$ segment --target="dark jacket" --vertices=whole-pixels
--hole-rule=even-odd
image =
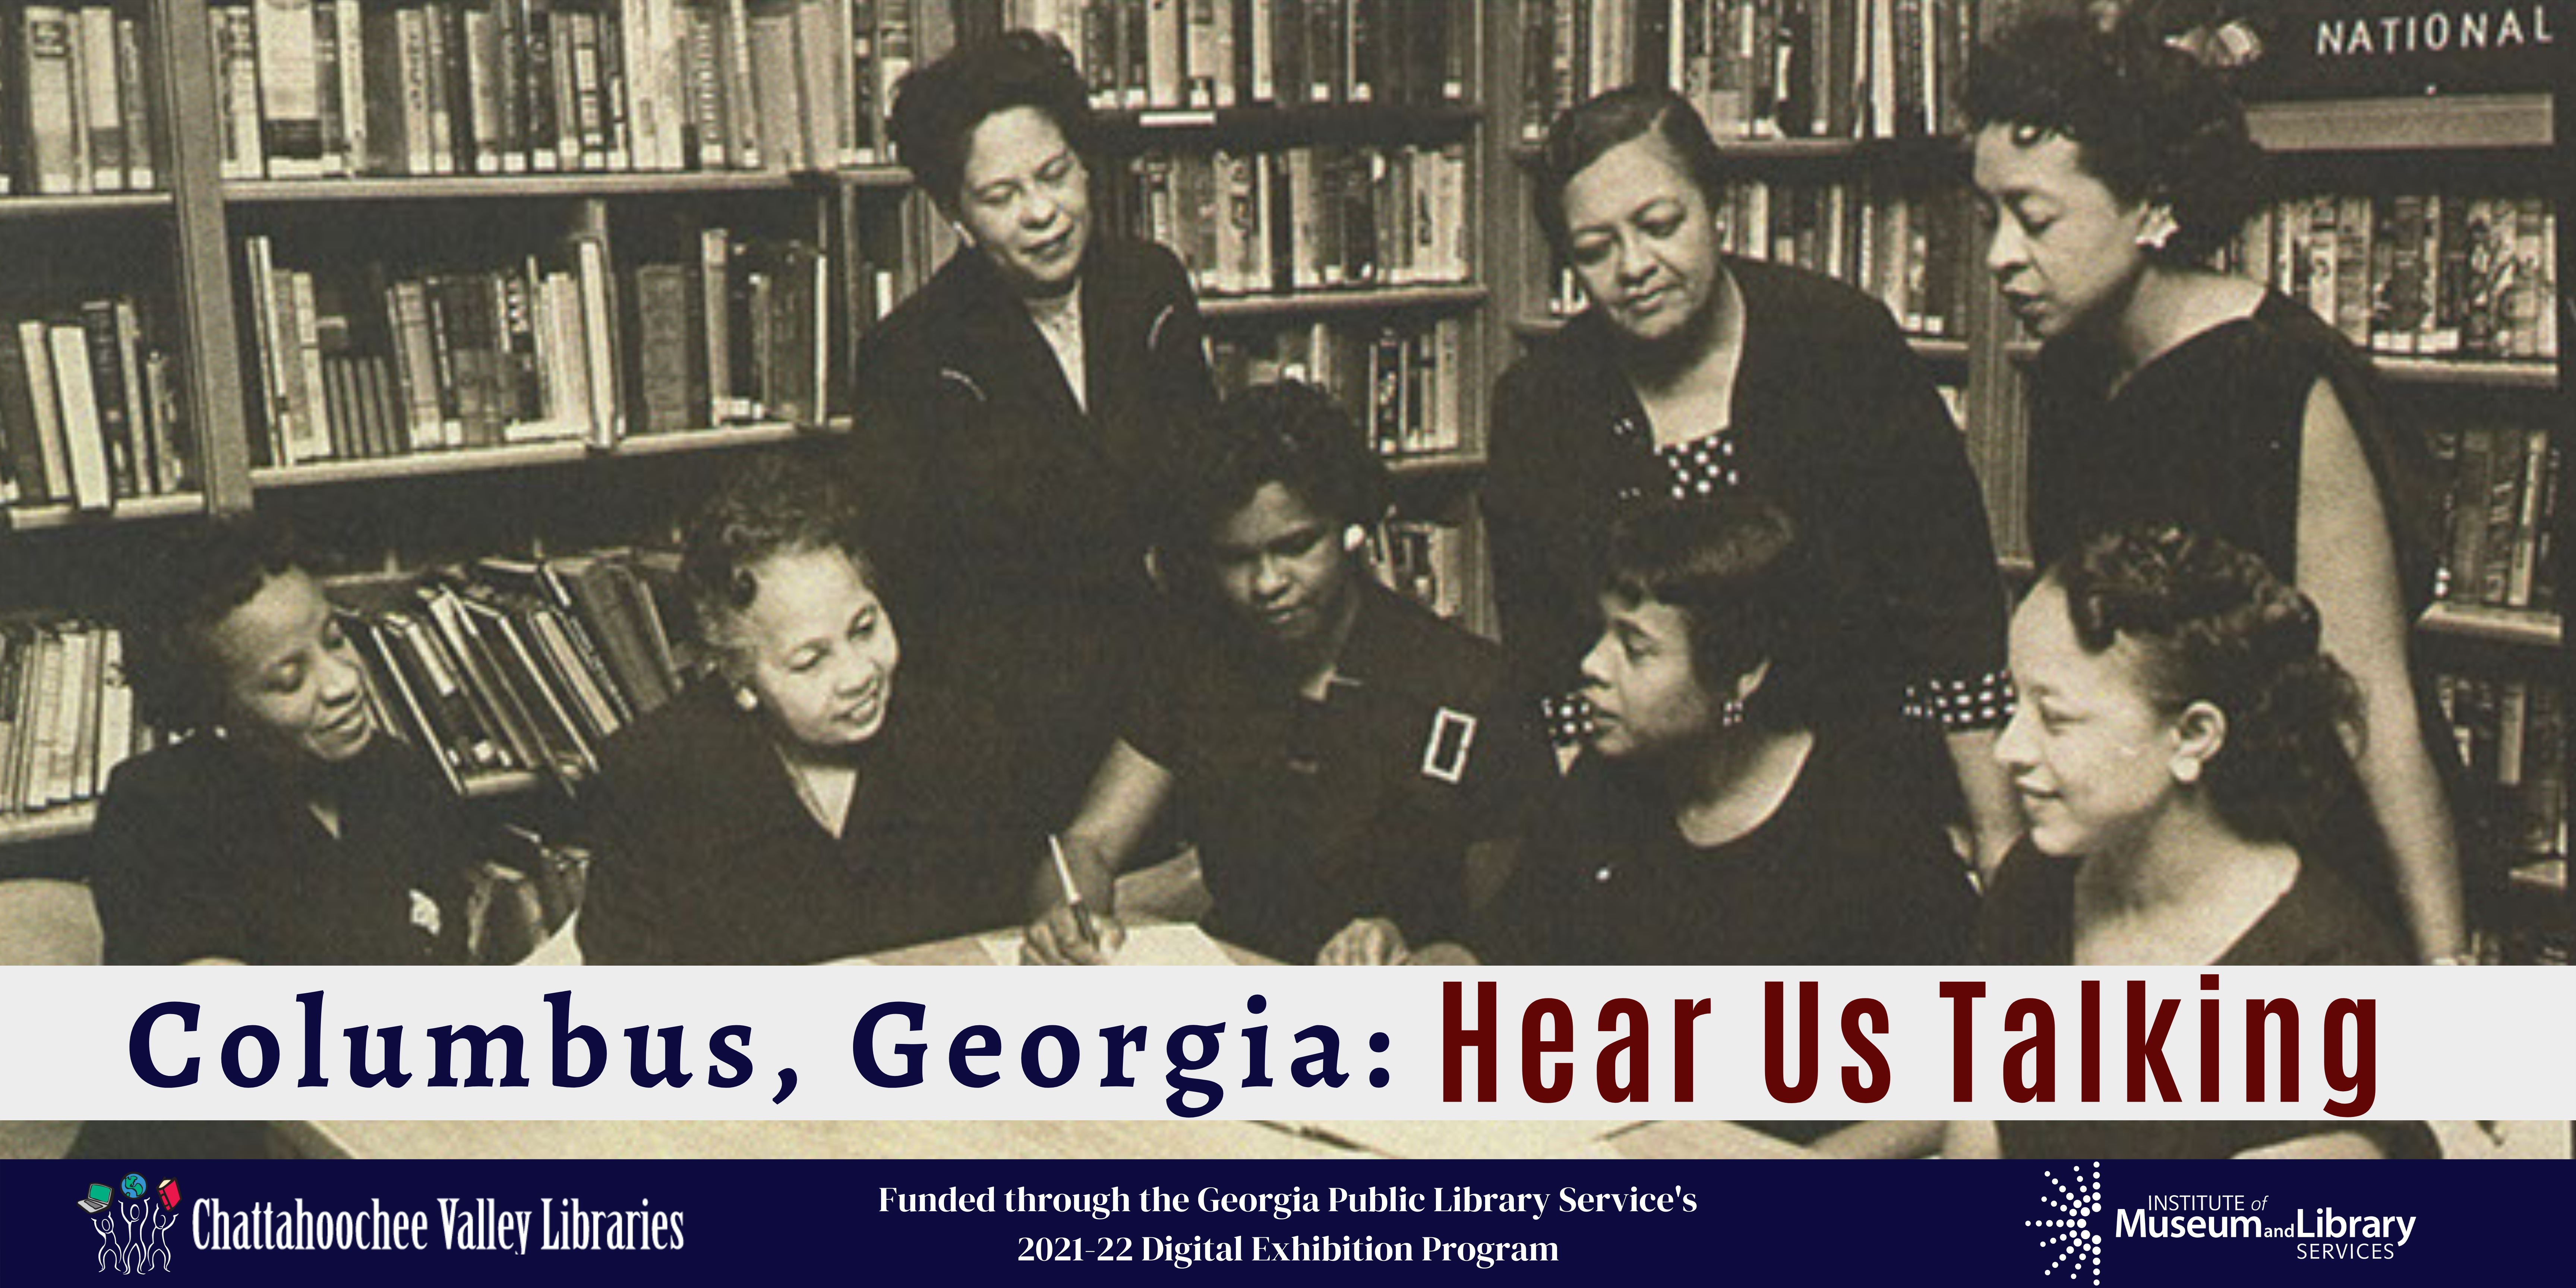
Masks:
[[[834,838],[811,818],[758,716],[734,709],[721,685],[700,684],[612,739],[583,801],[595,858],[578,934],[587,960],[604,963],[801,964],[871,952],[1019,923],[1043,835],[1027,817],[992,720],[973,705],[907,673],[897,682],[886,722],[864,748],[842,837]]]
[[[854,364],[856,423],[844,460],[863,504],[864,536],[914,658],[987,696],[1011,729],[1034,744],[1044,794],[1064,809],[1105,748],[1133,684],[1138,644],[1153,635],[1154,597],[1145,562],[1186,444],[1215,408],[1201,322],[1184,267],[1160,246],[1100,235],[1088,250],[1081,285],[1088,411],[1078,403],[1022,301],[977,252],[963,251],[864,338]]]
[[[463,961],[466,955],[468,874],[480,860],[502,858],[513,846],[473,817],[422,754],[381,732],[348,763],[320,770],[341,810],[341,835],[335,840],[265,759],[229,740],[205,734],[125,762],[112,777],[91,838],[91,886],[105,933],[105,959],[112,964],[174,964],[211,955],[262,965],[391,965]]]
[[[2003,668],[2006,606],[1980,493],[1958,433],[1927,375],[1881,304],[1842,284],[1800,270],[1731,258],[1725,261],[1745,300],[1745,336],[1729,426],[1742,486],[1782,506],[1799,526],[1822,571],[1792,656],[1832,667],[1831,686],[1870,717],[1895,711],[1909,685],[1932,693],[1991,693]],[[1605,321],[1587,313],[1533,347],[1500,378],[1494,400],[1490,484],[1481,500],[1491,533],[1496,595],[1505,644],[1533,697],[1567,693],[1599,627],[1594,597],[1606,535],[1622,508],[1668,496],[1669,483],[1644,412],[1616,363],[1616,336]],[[1948,727],[1991,727],[2004,713],[1981,702],[1942,710]]]

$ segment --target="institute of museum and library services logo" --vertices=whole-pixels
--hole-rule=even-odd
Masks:
[[[2024,1220],[2024,1227],[2040,1234],[2040,1250],[2051,1257],[2044,1273],[2053,1278],[2062,1271],[2067,1279],[2083,1279],[2089,1270],[2090,1283],[2098,1286],[2101,1277],[2103,1236],[2091,1226],[2091,1219],[2102,1210],[2101,1162],[2091,1162],[2089,1175],[2082,1166],[2075,1167],[2068,1178],[2061,1179],[2054,1168],[2042,1172],[2053,1192],[2042,1190],[2042,1207],[2054,1215]]]
[[[2110,1208],[2104,1197],[2102,1163],[2095,1161],[2042,1171],[2041,1215],[2022,1220],[2023,1233],[2038,1236],[2037,1248],[2047,1260],[2041,1274],[2100,1286],[2106,1243],[2117,1240],[2149,1239],[2223,1243],[2240,1240],[2279,1241],[2270,1244],[2293,1261],[2396,1260],[2419,1229],[2417,1214],[2339,1212],[2330,1206],[2311,1209],[2294,1201],[2276,1206],[2268,1193],[2149,1193],[2141,1206]]]
[[[181,1194],[175,1179],[164,1179],[156,1186],[148,1186],[140,1173],[129,1173],[114,1187],[102,1182],[91,1183],[77,1202],[83,1217],[101,1239],[97,1257],[99,1271],[138,1274],[170,1270],[172,1257],[166,1234],[176,1223]]]

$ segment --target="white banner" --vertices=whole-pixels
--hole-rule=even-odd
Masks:
[[[2549,969],[1962,969],[1329,969],[1021,970],[1008,975],[945,968],[297,969],[14,968],[0,1011],[11,1054],[0,1065],[0,1101],[27,1118],[432,1119],[879,1119],[2326,1118],[2576,1118],[2576,971]]]

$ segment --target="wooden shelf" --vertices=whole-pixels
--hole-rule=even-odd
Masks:
[[[204,496],[195,492],[172,495],[118,500],[109,511],[79,511],[66,503],[7,509],[0,530],[25,531],[166,518],[203,514],[207,508]]]
[[[226,181],[221,188],[226,201],[238,204],[420,200],[576,198],[612,196],[786,191],[808,181],[804,172],[748,171],[690,171],[594,172]]]
[[[525,794],[537,790],[545,781],[536,772],[521,770],[484,773],[465,781],[463,795],[468,800],[483,800]]]
[[[330,485],[499,470],[576,462],[591,456],[591,449],[580,439],[415,453],[390,457],[320,462],[283,467],[263,466],[250,471],[255,490]]]
[[[166,191],[136,193],[114,193],[87,195],[33,195],[0,197],[0,220],[81,217],[109,213],[166,211],[175,208],[174,198]]]
[[[821,181],[841,186],[865,189],[899,189],[911,187],[916,179],[906,167],[878,163],[852,167],[844,167],[817,173]]]
[[[806,432],[796,425],[783,422],[729,425],[712,429],[631,436],[621,440],[602,455],[613,457],[643,457],[768,445],[793,440]]]
[[[2546,360],[2518,360],[2510,361],[2440,358],[2424,358],[2373,354],[2373,362],[2380,377],[2390,383],[2554,391],[2559,385],[2556,363]]]
[[[1484,456],[1458,451],[1437,453],[1426,453],[1385,458],[1384,465],[1389,476],[1401,479],[1428,478],[1482,473],[1488,466]]]
[[[34,843],[83,836],[89,832],[95,819],[95,805],[84,802],[57,807],[36,813],[16,813],[0,814],[0,846]]]
[[[2563,622],[2558,614],[2543,611],[2445,603],[2435,603],[2419,618],[2418,626],[2427,633],[2537,649],[2558,649],[2564,640]]]
[[[1114,148],[1148,146],[1167,140],[1213,138],[1254,143],[1360,138],[1387,144],[1466,132],[1483,117],[1482,109],[1466,103],[1406,104],[1341,103],[1302,105],[1267,104],[1210,109],[1124,109],[1099,113],[1098,122]]]
[[[1464,308],[1480,304],[1489,297],[1485,287],[1471,284],[1428,284],[1408,286],[1354,288],[1322,288],[1294,293],[1232,296],[1202,296],[1200,303],[1202,315],[1210,321],[1222,321],[1394,309]]]
[[[2550,94],[2514,94],[2318,101],[2253,105],[2246,114],[2254,139],[2268,150],[2292,154],[2521,149],[2547,149],[2555,142]]]
[[[1875,164],[1905,161],[1952,160],[1958,157],[1964,141],[1950,136],[1915,136],[1895,138],[1717,138],[1717,146],[1730,164],[1763,165],[1777,164],[1865,162]],[[1534,163],[1543,149],[1541,144],[1519,139],[1509,147],[1515,161],[1525,166]]]
[[[809,431],[786,422],[763,422],[697,430],[628,436],[607,449],[594,448],[582,439],[560,439],[477,448],[430,451],[361,460],[319,462],[289,467],[258,467],[251,472],[254,488],[269,489],[332,485],[562,465],[593,459],[640,458],[761,446],[790,441]],[[847,428],[839,421],[826,423],[824,429]]]

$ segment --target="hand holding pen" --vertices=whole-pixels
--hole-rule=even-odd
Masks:
[[[1037,964],[1108,964],[1125,939],[1123,927],[1108,906],[1110,885],[1104,872],[1066,848],[1058,836],[1048,835],[1050,870],[1041,877],[1041,885],[1052,885],[1052,898],[1044,899],[1044,910],[1025,930],[1023,960]],[[1086,896],[1086,885],[1095,892]]]

